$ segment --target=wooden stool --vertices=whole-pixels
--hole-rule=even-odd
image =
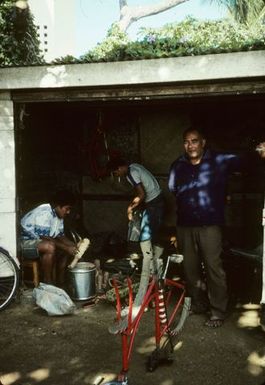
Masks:
[[[32,283],[33,282],[34,287],[37,287],[39,285],[40,279],[40,278],[39,259],[24,259],[23,257],[22,262],[22,278],[24,283],[28,282]],[[32,280],[25,279],[24,277],[24,273],[25,267],[27,270],[27,268],[31,269],[32,275]]]

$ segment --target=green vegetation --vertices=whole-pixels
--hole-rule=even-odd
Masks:
[[[78,59],[70,55],[53,60],[53,64],[65,64],[107,62],[175,57],[212,54],[242,51],[265,50],[265,22],[264,18],[265,8],[263,0],[209,0],[225,5],[234,18],[215,21],[202,21],[189,17],[179,23],[166,25],[159,29],[143,28],[140,32],[137,40],[131,41],[126,33],[121,31],[117,25],[113,24],[108,33],[106,38],[94,48]],[[14,0],[1,0],[0,5],[0,66],[21,66],[45,64],[39,46],[37,31],[32,16],[28,7],[22,9],[15,6]]]
[[[33,18],[28,8],[22,9],[15,6],[14,1],[10,0],[2,0],[0,6],[0,67],[9,66],[20,66],[40,64],[43,63],[42,57],[40,53],[39,44],[36,28],[33,22]]]
[[[128,36],[122,32],[114,24],[111,28],[106,39],[79,59],[75,59],[70,56],[70,61],[65,58],[61,58],[54,61],[54,63],[78,63],[105,62],[162,58],[201,55],[242,51],[261,50],[265,50],[265,25],[262,23],[256,23],[251,29],[245,24],[240,24],[231,20],[207,21],[200,21],[194,18],[188,17],[183,22],[176,24],[169,24],[160,29],[142,29],[137,41],[129,41]]]

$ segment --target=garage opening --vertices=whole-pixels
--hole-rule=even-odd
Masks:
[[[106,163],[110,157],[119,155],[131,161],[141,163],[157,177],[164,191],[167,202],[167,212],[165,228],[175,228],[175,214],[174,199],[167,190],[167,178],[170,165],[182,152],[182,131],[190,125],[204,129],[209,146],[218,151],[248,154],[248,166],[244,173],[231,175],[227,188],[227,199],[226,222],[224,233],[224,243],[239,247],[250,249],[262,243],[262,232],[261,215],[264,199],[264,181],[260,178],[262,166],[254,149],[257,142],[264,136],[265,126],[264,95],[244,96],[225,96],[167,100],[98,102],[88,101],[62,101],[16,103],[17,118],[16,137],[17,167],[17,185],[19,208],[19,216],[36,204],[46,201],[54,190],[60,187],[68,187],[79,194],[79,204],[77,209],[82,224],[89,233],[95,233],[112,231],[118,234],[122,239],[126,239],[127,233],[126,207],[131,195],[131,188],[124,180],[119,181],[106,173]]]

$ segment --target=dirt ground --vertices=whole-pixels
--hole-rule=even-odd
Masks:
[[[52,317],[29,301],[29,292],[25,291],[20,301],[15,302],[0,314],[1,324],[0,377],[3,385],[88,385],[97,384],[102,376],[104,382],[112,380],[121,368],[121,337],[109,334],[108,327],[115,317],[115,307],[103,299],[91,307],[83,307],[83,302],[78,302],[76,315]],[[130,385],[260,385],[265,384],[265,334],[259,327],[258,306],[252,305],[233,307],[223,327],[216,329],[210,329],[204,326],[204,316],[198,315],[189,316],[176,346],[174,362],[169,366],[161,366],[151,373],[146,371],[145,363],[148,355],[154,348],[153,329],[155,312],[151,310],[145,314],[137,334],[129,372]]]

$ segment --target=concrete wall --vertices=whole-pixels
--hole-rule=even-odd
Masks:
[[[14,129],[13,104],[11,100],[9,92],[0,92],[0,173],[1,177],[0,190],[0,245],[9,251],[12,255],[16,256],[16,211],[15,166],[15,152]]]
[[[34,67],[10,68],[0,69],[0,89],[27,89],[75,87],[105,86],[152,84],[158,84],[174,82],[189,82],[231,79],[265,77],[265,51],[254,51],[252,52],[242,52],[225,54],[183,57],[178,58],[158,59],[133,61],[108,63],[63,65]]]

